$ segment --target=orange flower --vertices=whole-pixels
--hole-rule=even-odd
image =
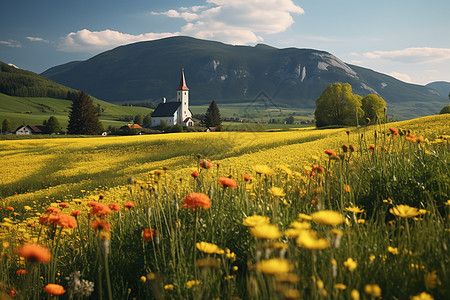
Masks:
[[[12,211],[13,213],[14,209],[14,208],[10,206],[9,205],[6,209],[9,211]]]
[[[222,184],[223,187],[237,187],[236,181],[230,178],[226,177],[221,177],[219,179],[218,177],[218,181]]]
[[[88,201],[86,205],[89,207],[93,207],[99,203],[95,201]]]
[[[69,206],[69,204],[64,202],[60,203],[59,202],[59,207],[64,208],[68,208]]]
[[[199,164],[200,167],[206,169],[212,168],[213,165],[212,164],[210,159],[204,159],[206,160],[202,160]]]
[[[46,213],[59,213],[62,211],[58,208],[56,207],[50,207],[46,209]]]
[[[66,292],[63,287],[63,286],[56,284],[47,284],[44,289],[45,292],[51,296],[60,295],[64,294]]]
[[[373,145],[369,145],[369,149],[371,150],[375,150],[375,146]]]
[[[80,211],[79,210],[75,210],[71,212],[71,216],[78,217],[80,215]]]
[[[184,203],[181,208],[185,208],[187,207],[195,209],[199,207],[203,207],[205,209],[209,209],[211,205],[210,200],[210,198],[206,195],[202,193],[191,193],[184,198]]]
[[[76,221],[73,217],[68,215],[60,214],[58,218],[58,223],[56,223],[64,228],[74,228],[77,226],[77,222]]]
[[[130,201],[128,201],[124,206],[129,209],[133,208],[136,206]]]
[[[120,210],[120,206],[116,203],[111,203],[109,206],[109,208],[113,211],[118,211]]]
[[[251,179],[250,175],[248,174],[244,174],[243,179],[245,181],[250,181]]]
[[[324,168],[316,165],[313,165],[313,170],[317,171],[317,173],[324,173],[325,169],[324,171]]]
[[[159,232],[155,229],[147,228],[145,228],[143,232],[143,239],[148,242],[152,241],[153,237]]]
[[[344,185],[344,189],[346,192],[350,192],[350,186],[345,184]]]
[[[42,225],[50,226],[58,224],[59,220],[60,213],[58,212],[54,212],[47,215],[42,215],[39,219],[39,223]],[[59,209],[58,210],[59,212]]]
[[[45,247],[38,244],[28,243],[24,243],[21,247],[17,249],[17,253],[21,256],[25,258],[27,261],[32,262],[44,263],[49,262],[51,258],[51,254],[49,250]]]
[[[95,220],[91,222],[90,226],[95,229],[100,230],[104,230],[109,231],[109,230],[111,227],[111,225],[106,221],[102,219],[95,219]]]
[[[27,274],[27,271],[24,269],[20,269],[16,271],[16,274],[19,275],[23,275]]]
[[[194,178],[198,178],[199,177],[199,173],[196,171],[195,171],[191,173],[191,176]]]
[[[398,136],[399,134],[397,130],[393,128],[389,128],[389,129],[392,135],[393,134],[394,136]]]
[[[329,156],[332,156],[337,154],[332,150],[326,150],[325,153],[326,154]]]
[[[90,214],[100,216],[105,216],[111,213],[111,209],[105,204],[101,203],[98,203],[92,207]]]

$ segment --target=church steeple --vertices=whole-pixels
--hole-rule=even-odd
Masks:
[[[184,68],[182,68],[182,70],[180,82],[179,86],[177,90],[178,91],[188,91],[189,89],[186,84],[186,82],[184,72]]]

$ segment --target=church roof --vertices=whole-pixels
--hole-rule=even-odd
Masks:
[[[168,102],[164,103],[159,103],[158,105],[151,115],[151,117],[169,117],[174,115],[178,108],[181,104],[181,102]]]
[[[184,70],[182,70],[182,72],[179,86],[177,90],[177,91],[181,90],[184,91],[188,91],[189,89],[186,84],[186,78],[185,80]]]

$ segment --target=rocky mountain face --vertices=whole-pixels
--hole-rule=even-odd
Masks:
[[[159,101],[161,97],[174,98],[181,70],[184,66],[188,86],[191,92],[190,97],[192,105],[208,103],[212,100],[222,103],[252,100],[262,92],[280,106],[314,108],[316,100],[328,84],[335,82],[352,84],[353,92],[362,96],[373,93],[380,95],[389,103],[396,104],[406,101],[442,101],[446,99],[430,87],[404,83],[392,77],[363,68],[345,63],[330,53],[318,50],[293,48],[279,49],[261,44],[254,46],[235,46],[216,42],[185,37],[172,37],[163,39],[126,45],[100,54],[88,60],[74,62],[54,67],[41,74],[46,77],[72,88],[83,90],[96,97],[111,102],[149,100]]]

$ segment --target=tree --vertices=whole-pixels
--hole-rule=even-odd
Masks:
[[[94,106],[92,98],[88,94],[81,90],[75,97],[72,102],[71,109],[69,116],[69,124],[67,128],[69,134],[84,134],[88,135],[99,134],[102,130],[102,126],[99,120],[96,107]]]
[[[134,123],[139,125],[143,125],[143,120],[144,118],[142,114],[139,114],[135,116],[134,119]]]
[[[450,105],[447,105],[445,106],[441,109],[440,114],[450,114]]]
[[[316,101],[316,109],[315,114],[316,122],[316,126],[319,127],[334,125],[357,125],[357,119],[363,115],[363,111],[361,108],[361,96],[353,94],[351,85],[347,83],[343,84],[337,83],[332,83],[322,93],[320,97]]]
[[[362,105],[361,107],[364,112],[364,116],[365,118],[369,118],[371,121],[376,122],[377,120],[384,121],[385,117],[385,114],[386,104],[385,100],[377,95],[373,94],[370,94],[366,96],[361,100]]]
[[[294,116],[289,116],[289,117],[285,119],[286,124],[294,124]]]
[[[44,126],[45,125],[49,133],[59,133],[62,131],[59,122],[56,117],[52,116],[45,122]]]
[[[4,133],[8,132],[12,130],[12,123],[10,119],[7,118],[3,120],[2,125],[2,132]]]
[[[220,126],[222,122],[219,109],[215,101],[212,101],[209,106],[206,112],[205,117],[205,123],[206,127],[220,127]]]
[[[143,121],[143,125],[146,126],[151,124],[151,114],[147,114],[144,118]]]

